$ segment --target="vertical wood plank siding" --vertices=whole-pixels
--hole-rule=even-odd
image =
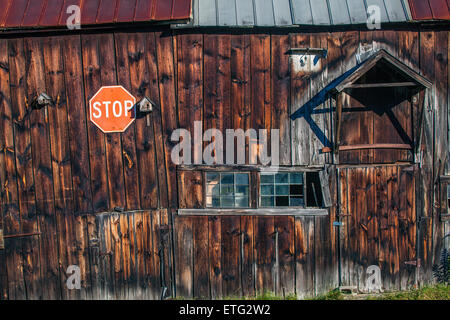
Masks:
[[[430,271],[442,245],[443,229],[435,204],[440,190],[433,177],[444,174],[448,151],[447,133],[448,95],[448,54],[449,36],[447,31],[342,31],[334,33],[237,33],[206,34],[162,29],[157,32],[127,32],[0,39],[0,140],[1,226],[5,235],[40,232],[39,236],[5,239],[5,250],[0,250],[0,299],[159,299],[164,290],[167,296],[194,298],[218,298],[230,296],[247,296],[271,290],[284,297],[294,293],[300,298],[322,293],[339,285],[356,285],[364,291],[367,266],[374,264],[382,266],[385,288],[402,289],[431,281]],[[320,168],[334,162],[336,155],[321,152],[334,137],[334,100],[328,101],[303,117],[291,121],[289,116],[337,77],[355,65],[358,47],[373,41],[435,83],[434,107],[424,111],[423,151],[422,168],[413,170],[403,165],[360,165],[393,156],[393,151],[350,151],[339,153],[339,160],[354,163],[354,167],[330,168],[331,207],[328,216],[313,217],[301,216],[177,216],[177,208],[202,208],[204,200],[202,171],[182,171],[172,163],[173,129],[185,128],[194,134],[194,121],[201,123],[203,129],[280,129],[280,161],[282,165]],[[152,113],[135,121],[125,133],[103,134],[89,119],[89,100],[101,86],[121,84],[139,100],[146,96],[157,103]],[[317,47],[329,50],[327,58],[316,61],[312,71],[300,67],[297,57],[286,54],[291,47]],[[347,116],[346,123],[353,123],[355,127],[343,129],[351,143],[366,128],[379,128],[377,116],[365,115],[357,119]],[[82,290],[68,290],[66,269],[73,264],[81,268]],[[40,110],[32,109],[32,102],[43,91],[52,97],[54,103]],[[414,129],[408,122],[411,104],[405,103],[396,115],[409,133]],[[403,263],[421,258],[422,267],[418,270]],[[395,158],[410,161],[407,151],[395,151]],[[386,133],[381,131],[366,139],[375,143]],[[356,102],[344,96],[344,107],[356,107]]]

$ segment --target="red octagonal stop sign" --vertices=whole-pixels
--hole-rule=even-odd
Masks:
[[[132,124],[135,119],[135,109],[136,99],[126,89],[121,86],[105,86],[100,89],[91,99],[89,102],[90,108],[90,120],[100,129],[105,133],[123,132]]]

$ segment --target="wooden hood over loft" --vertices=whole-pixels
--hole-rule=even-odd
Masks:
[[[422,135],[423,113],[425,104],[430,104],[431,95],[427,93],[432,87],[432,83],[415,71],[394,57],[384,50],[381,50],[357,66],[344,76],[340,80],[331,91],[331,95],[334,96],[337,102],[336,115],[336,126],[334,152],[345,150],[380,149],[395,149],[414,150],[415,153],[419,152],[421,133]],[[343,92],[349,92],[354,89],[363,90],[379,90],[385,88],[386,90],[398,88],[404,88],[407,93],[407,98],[413,98],[414,103],[412,109],[412,126],[413,130],[412,137],[412,143],[404,144],[377,143],[349,146],[341,146],[340,136],[341,137],[343,102]],[[369,91],[364,92],[369,95]],[[416,163],[418,158],[416,155]]]

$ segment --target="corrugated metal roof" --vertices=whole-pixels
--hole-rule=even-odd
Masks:
[[[0,28],[32,28],[55,27],[65,26],[68,18],[67,8],[72,5],[78,5],[81,10],[81,25],[95,25],[116,23],[152,21],[158,22],[187,20],[191,18],[191,0],[0,0]]]
[[[415,20],[450,20],[450,0],[409,0],[411,10],[412,18]]]
[[[408,0],[193,0],[193,21],[186,25],[177,26],[201,27],[222,26],[236,27],[257,26],[263,27],[280,26],[313,25],[317,26],[363,24],[367,22],[367,10],[369,6],[376,5],[380,7],[382,23],[405,22],[410,20]]]

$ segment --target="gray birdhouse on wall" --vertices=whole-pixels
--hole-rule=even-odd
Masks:
[[[49,105],[53,104],[52,98],[45,93],[42,93],[33,101],[32,106],[35,109],[41,109],[46,106]]]
[[[152,112],[155,105],[155,104],[152,100],[147,97],[144,97],[138,104],[139,109],[139,113],[140,113],[143,115],[145,115]]]

